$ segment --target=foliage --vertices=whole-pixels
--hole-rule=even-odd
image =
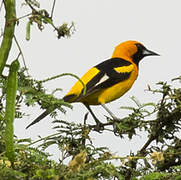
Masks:
[[[1,90],[0,103],[0,179],[4,180],[8,179],[23,180],[79,180],[86,179],[90,180],[99,179],[117,179],[121,180],[128,179],[164,180],[181,179],[181,141],[179,136],[181,125],[181,88],[180,88],[181,77],[176,78],[169,84],[166,82],[159,82],[156,89],[148,89],[149,93],[160,94],[160,100],[156,103],[141,103],[134,97],[131,98],[136,105],[133,107],[121,107],[121,109],[130,110],[130,114],[119,120],[115,120],[107,117],[107,122],[101,125],[100,130],[94,125],[87,123],[87,113],[84,118],[84,122],[80,124],[68,122],[63,120],[58,116],[57,111],[65,113],[65,107],[72,108],[71,104],[65,102],[61,99],[55,98],[54,93],[60,89],[53,90],[52,93],[48,93],[44,87],[44,83],[66,75],[70,75],[74,77],[79,78],[75,75],[66,73],[39,81],[32,78],[28,73],[26,66],[19,69],[13,67],[13,63],[18,63],[19,57],[9,66],[7,63],[9,53],[13,37],[19,49],[22,59],[24,59],[21,49],[15,37],[14,30],[14,25],[24,18],[28,18],[26,39],[30,40],[31,28],[35,23],[42,32],[45,25],[49,24],[56,31],[58,38],[63,37],[69,37],[72,33],[73,24],[69,26],[67,23],[56,27],[53,21],[53,13],[56,0],[54,0],[51,13],[45,10],[40,8],[40,3],[36,0],[24,0],[23,3],[30,8],[31,13],[19,18],[15,18],[15,4],[8,0],[2,2],[10,15],[6,17],[6,24],[12,22],[12,24],[4,27],[4,35],[0,50],[5,56],[0,56],[0,60],[3,74],[0,77],[0,86]],[[34,141],[30,139],[17,139],[13,131],[13,123],[14,117],[22,119],[26,114],[22,111],[22,106],[30,107],[28,106],[38,106],[42,109],[50,110],[55,108],[51,115],[56,133],[47,136]],[[133,137],[138,135],[140,131],[144,131],[147,135],[147,140],[137,152],[133,153],[129,153],[124,157],[117,156],[111,152],[107,147],[98,147],[93,143],[91,133],[95,131],[99,133],[108,131],[118,137],[123,138],[127,137],[131,140]],[[53,145],[59,146],[60,156],[59,162],[52,161],[50,154],[45,153],[45,149]],[[3,71],[5,67],[9,68],[9,75],[6,75]],[[11,35],[6,39],[7,27]],[[3,48],[5,43],[7,48]]]

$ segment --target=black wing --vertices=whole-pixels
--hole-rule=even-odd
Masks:
[[[131,65],[132,65],[132,63],[123,59],[119,58],[114,58],[107,60],[95,66],[95,68],[99,69],[100,71],[99,73],[86,84],[86,93],[87,94],[83,95],[83,89],[80,95],[77,99],[78,100],[91,94],[96,92],[101,89],[108,88],[116,84],[129,78],[131,73],[131,71],[127,72],[119,72],[114,69],[116,68],[123,67],[127,67]]]

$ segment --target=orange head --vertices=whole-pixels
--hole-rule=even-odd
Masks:
[[[139,42],[130,40],[131,41],[126,41],[118,45],[115,49],[113,53],[112,58],[116,58],[115,57],[119,58],[123,58],[132,62],[133,62],[138,65],[139,61],[145,57],[147,56],[160,55],[156,53],[147,49],[140,43]]]

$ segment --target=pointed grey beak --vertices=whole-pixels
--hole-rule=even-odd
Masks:
[[[143,52],[142,52],[144,57],[147,56],[160,56],[160,55],[154,52],[147,49],[144,49]]]

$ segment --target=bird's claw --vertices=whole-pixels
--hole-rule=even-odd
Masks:
[[[96,121],[96,124],[94,128],[95,131],[100,132],[104,130],[104,124],[99,121]]]

